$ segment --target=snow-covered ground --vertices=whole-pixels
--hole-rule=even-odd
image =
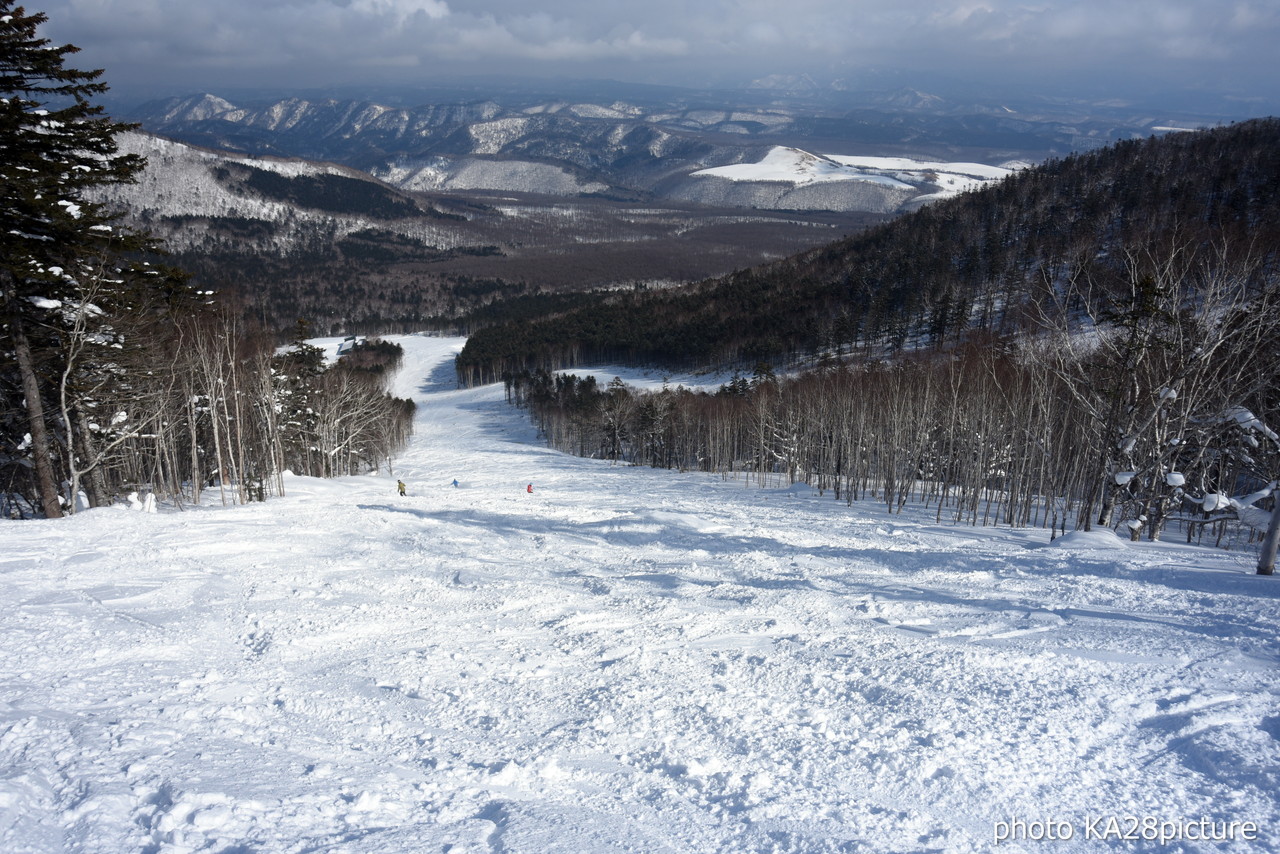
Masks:
[[[761,489],[704,475],[612,466],[547,451],[495,387],[454,391],[450,361],[462,341],[409,336],[400,390],[420,399],[416,436],[394,472],[410,486],[402,499],[387,474],[334,481],[289,478],[287,497],[257,505],[152,514],[109,508],[54,522],[0,522],[0,850],[7,852],[538,852],[665,852],[1274,851],[1280,848],[1280,585],[1253,575],[1246,556],[1173,544],[1130,546],[1105,533],[1047,542],[1046,532],[962,528],[815,496],[806,488]],[[1187,840],[1219,832],[1233,842]]]

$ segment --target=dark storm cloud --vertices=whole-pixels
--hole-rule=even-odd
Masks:
[[[773,73],[821,72],[835,75],[875,66],[920,69],[981,81],[1113,81],[1119,89],[1135,80],[1274,98],[1279,76],[1280,6],[1275,0],[1046,0],[1023,2],[1004,0],[703,0],[695,5],[673,0],[543,0],[258,0],[49,0],[28,5],[50,15],[49,37],[84,47],[80,64],[106,68],[112,85],[154,84],[185,89],[257,84],[423,83],[440,74],[510,73],[591,76],[673,83],[738,82]]]

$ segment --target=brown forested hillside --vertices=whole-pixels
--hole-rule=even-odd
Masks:
[[[458,362],[463,381],[490,381],[513,369],[566,366],[593,361],[645,363],[684,368],[783,359],[798,355],[898,348],[912,341],[947,345],[975,330],[998,332],[1019,325],[1028,300],[1044,285],[1087,278],[1100,284],[1122,275],[1123,250],[1143,246],[1222,245],[1230,252],[1271,255],[1280,243],[1280,120],[1266,118],[1208,130],[1132,141],[1024,170],[993,187],[936,203],[867,232],[784,260],[680,289],[587,295],[568,311],[562,301],[534,321],[526,304],[518,322],[500,323],[476,331]]]

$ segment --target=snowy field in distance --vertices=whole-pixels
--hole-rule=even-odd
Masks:
[[[417,434],[395,469],[411,492],[401,499],[387,474],[330,481],[289,477],[287,497],[249,506],[151,514],[104,508],[58,522],[0,522],[0,852],[23,852],[379,852],[583,853],[1269,851],[1280,849],[1280,588],[1241,555],[1168,543],[1131,546],[1103,533],[1048,542],[1045,531],[948,527],[924,515],[892,516],[872,502],[849,507],[802,487],[761,489],[705,475],[612,466],[548,451],[496,386],[456,391],[451,366],[461,340],[409,337],[398,391],[418,398]],[[1195,834],[1201,820],[1232,828],[1234,841],[1132,842],[1086,835],[1128,829],[1127,816]],[[1069,841],[994,843],[1001,822],[1051,822]]]

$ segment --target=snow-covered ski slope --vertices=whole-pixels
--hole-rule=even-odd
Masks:
[[[0,852],[452,852],[575,854],[690,852],[1274,851],[1280,848],[1280,588],[1240,555],[1170,544],[1130,546],[1105,535],[1048,543],[1046,532],[961,528],[786,488],[762,489],[705,475],[611,466],[547,451],[495,387],[455,391],[450,364],[462,341],[408,336],[400,389],[420,400],[416,436],[395,470],[410,489],[401,499],[388,475],[329,481],[289,478],[288,497],[250,506],[152,514],[109,508],[54,522],[0,522]],[[1234,834],[1229,842],[1187,840],[1206,831]],[[1047,832],[1068,841],[1026,841]]]

